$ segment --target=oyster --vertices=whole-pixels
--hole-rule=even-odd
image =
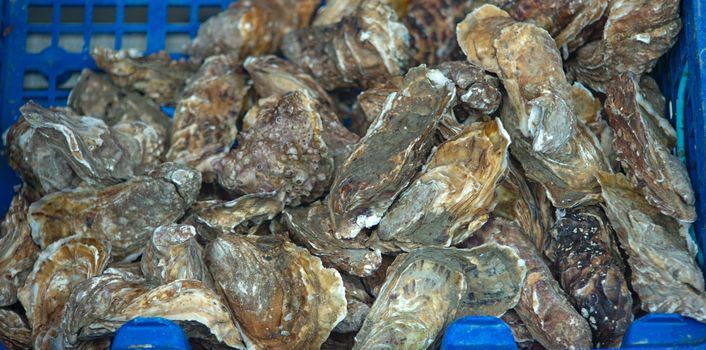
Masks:
[[[560,282],[575,306],[588,321],[593,331],[593,340],[596,347],[619,347],[623,336],[633,318],[632,309],[632,298],[625,276],[624,266],[613,235],[613,231],[604,217],[601,209],[596,207],[584,207],[577,209],[568,210],[564,216],[558,219],[551,231],[551,243],[545,252],[560,273]]]
[[[9,350],[21,350],[31,348],[32,342],[31,331],[25,319],[18,313],[10,309],[4,309],[0,308],[0,342]]]
[[[373,237],[386,241],[391,241],[407,250],[419,246],[447,246],[459,244],[486,222],[488,215],[495,203],[495,188],[505,174],[508,165],[507,156],[510,139],[501,122],[497,119],[487,122],[475,123],[466,128],[456,137],[440,145],[415,181],[400,196],[383,217]]]
[[[145,57],[139,52],[131,50],[115,50],[103,47],[99,47],[92,50],[91,54],[97,66],[108,74],[113,82],[120,87],[129,90],[139,92],[161,104],[175,105],[187,79],[198,69],[193,63],[183,60],[176,61],[171,59],[166,52],[159,52]]]
[[[141,264],[140,262],[122,263],[112,263],[104,270],[104,274],[111,274],[120,276],[125,279],[141,282],[145,280],[145,277],[142,271]]]
[[[141,269],[148,282],[154,285],[162,285],[176,280],[189,279],[201,281],[208,287],[213,288],[213,281],[204,263],[202,249],[195,239],[196,231],[193,226],[172,224],[157,227],[147,245],[141,259]]]
[[[409,183],[417,170],[427,156],[432,146],[432,136],[442,115],[452,106],[455,95],[455,89],[452,83],[438,71],[421,66],[412,69],[408,72],[399,91],[388,96],[383,110],[341,169],[333,183],[328,198],[328,206],[336,232],[336,238],[355,238],[363,228],[370,228],[377,224],[398,195]]]
[[[402,77],[391,77],[390,79],[379,83],[368,89],[363,91],[357,96],[356,101],[351,118],[351,130],[362,137],[366,134],[368,129],[377,117],[382,113],[388,96],[393,93],[398,91],[402,83]]]
[[[389,268],[393,263],[395,259],[395,256],[387,255],[382,255],[382,259],[380,266],[372,275],[362,278],[362,281],[365,287],[368,294],[375,298],[379,295],[381,289],[387,277]]]
[[[346,316],[341,322],[337,324],[333,331],[339,333],[350,333],[359,331],[364,321],[370,310],[370,306],[373,302],[373,298],[368,294],[364,287],[360,278],[343,274],[341,274],[345,290],[345,295],[347,303],[347,312]]]
[[[142,253],[149,238],[156,227],[172,223],[183,215],[196,198],[201,184],[200,173],[184,166],[165,162],[147,176],[140,176],[119,184],[103,188],[86,188],[73,191],[57,192],[44,197],[30,206],[28,217],[34,242],[43,248],[63,237],[75,234],[103,239],[112,242],[112,255],[116,260],[132,261]]]
[[[527,349],[531,347],[537,343],[532,336],[529,330],[526,326],[522,321],[517,313],[513,310],[509,310],[500,317],[510,328],[514,339],[517,345],[518,349]]]
[[[174,125],[172,131],[170,148],[166,156],[167,160],[187,165],[201,171],[205,180],[210,181],[214,176],[213,161],[228,153],[237,136],[238,130],[236,125],[238,117],[242,110],[244,98],[248,90],[243,76],[234,59],[229,56],[219,55],[208,58],[193,76],[187,80],[184,90],[177,104],[174,115]]]
[[[341,21],[344,17],[351,16],[364,0],[327,0],[324,5],[319,8],[313,21],[312,25],[319,26],[334,24]],[[396,12],[398,17],[402,18],[406,13],[411,0],[380,0],[384,3],[391,7]]]
[[[500,90],[500,83],[497,78],[487,73],[481,68],[468,62],[462,61],[450,61],[439,64],[437,68],[446,76],[454,82],[456,86],[456,101],[457,105],[454,109],[455,116],[460,119],[474,121],[486,120],[488,116],[498,110],[502,97]]]
[[[460,47],[470,62],[479,66],[488,71],[498,74],[501,72],[498,62],[495,43],[497,37],[499,37],[503,29],[516,23],[508,13],[490,4],[486,4],[475,9],[464,18],[464,20],[458,23],[456,29],[457,40]]]
[[[224,54],[229,54],[239,61],[251,55],[256,56],[275,52],[280,45],[285,34],[292,30],[308,26],[315,10],[320,4],[319,0],[243,0],[232,3],[227,10],[207,20],[201,24],[196,37],[186,49],[186,53],[197,60],[201,60],[213,55]]]
[[[283,218],[289,230],[293,241],[307,248],[312,254],[321,258],[324,264],[353,275],[364,277],[369,276],[377,270],[382,261],[380,250],[368,248],[362,237],[346,240],[335,239],[333,228],[325,206],[319,202],[315,202],[307,208],[289,208],[284,211]]]
[[[30,272],[38,255],[39,250],[32,240],[30,229],[27,220],[28,199],[23,188],[13,199],[3,221],[0,224],[0,306],[8,306],[17,302],[17,289],[24,285],[25,279]]]
[[[56,348],[61,341],[58,337],[62,333],[61,320],[72,289],[83,280],[90,278],[99,274],[105,269],[110,255],[110,245],[96,239],[74,235],[59,240],[46,247],[40,254],[34,266],[23,287],[19,290],[18,297],[26,312],[32,332],[34,349],[45,349]]]
[[[663,214],[656,208],[651,206],[636,187],[629,182],[626,177],[620,174],[615,175],[600,173],[596,175],[602,188],[602,192],[605,203],[604,209],[616,233],[621,246],[627,254],[631,273],[631,286],[639,297],[642,309],[649,312],[674,312],[703,321],[706,320],[706,296],[703,274],[695,259],[697,248],[688,233],[688,228],[672,217]]]
[[[534,338],[545,347],[549,349],[586,349],[591,348],[591,329],[587,321],[575,310],[562,290],[544,261],[542,256],[517,225],[503,219],[498,218],[489,222],[480,230],[474,234],[484,242],[495,242],[509,246],[515,249],[527,268],[527,281],[522,288],[521,296],[515,310]]]
[[[598,91],[605,92],[610,85],[611,80],[622,73],[632,73],[638,75],[649,71],[655,66],[657,59],[665,54],[675,43],[681,27],[681,21],[679,17],[679,0],[662,0],[658,1],[642,0],[626,0],[622,1],[609,1],[607,12],[607,19],[600,38],[587,44],[578,50],[574,58],[567,63],[567,69],[577,80]]]
[[[322,119],[316,108],[316,101],[303,89],[284,94],[276,103],[259,110],[256,125],[242,133],[239,139],[239,146],[215,164],[219,184],[228,190],[247,194],[280,191],[285,194],[284,200],[286,204],[296,206],[303,202],[311,202],[325,193],[331,181],[334,163],[322,135]]]
[[[638,76],[626,74],[615,78],[607,88],[606,110],[608,114],[610,124],[615,133],[613,144],[623,169],[632,183],[641,190],[648,202],[659,209],[663,214],[674,217],[681,221],[692,222],[696,221],[695,195],[690,182],[687,170],[671,152],[673,145],[670,139],[675,133],[668,121],[660,116],[663,110],[664,102],[662,95],[651,98],[643,93]]]
[[[346,301],[343,283],[337,270],[323,268],[319,259],[309,254],[306,250],[286,241],[280,236],[249,236],[221,235],[206,248],[206,258],[208,266],[242,330],[247,346],[255,348],[283,348],[318,349],[332,330],[346,316]]]
[[[388,79],[389,77],[403,75],[407,66],[409,45],[409,35],[405,26],[399,22],[395,13],[390,7],[377,0],[367,0],[362,3],[352,15],[345,17],[339,22],[324,26],[317,26],[291,31],[285,38],[281,49],[287,58],[310,73],[326,90],[348,87],[371,87],[376,82]]]
[[[390,272],[360,331],[356,336],[355,349],[385,348],[404,349],[431,349],[439,340],[446,326],[457,318],[470,315],[486,315],[499,316],[516,305],[527,271],[515,251],[510,247],[488,244],[468,250],[464,249],[427,247],[399,256],[390,268]]]

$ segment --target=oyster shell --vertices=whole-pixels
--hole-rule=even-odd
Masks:
[[[324,268],[319,259],[311,255],[304,249],[287,242],[280,236],[247,236],[221,235],[206,248],[206,258],[208,266],[242,330],[247,346],[255,348],[287,348],[318,349],[332,330],[346,316],[346,301],[342,279],[337,271]]]
[[[380,266],[372,275],[362,278],[362,281],[369,295],[376,299],[387,277],[389,268],[393,263],[396,257],[389,255],[382,255],[382,260]]]
[[[407,250],[420,246],[447,246],[459,244],[486,222],[488,215],[495,203],[495,188],[505,174],[508,165],[507,156],[510,139],[501,122],[497,119],[484,123],[476,123],[466,128],[456,137],[440,145],[418,177],[400,196],[383,217],[373,237],[386,241],[391,241]]]
[[[607,88],[606,110],[609,117],[609,122],[615,133],[613,144],[623,169],[632,183],[641,190],[648,202],[659,209],[663,214],[674,217],[685,222],[692,222],[696,221],[695,195],[690,182],[688,173],[677,157],[671,154],[671,136],[675,134],[668,121],[661,116],[663,101],[662,96],[655,96],[662,106],[651,102],[655,100],[643,94],[638,76],[626,74],[616,77]]]
[[[370,228],[377,224],[398,195],[411,180],[418,168],[426,158],[432,146],[432,136],[442,116],[452,106],[455,95],[455,89],[452,83],[438,71],[421,66],[412,69],[408,72],[399,91],[388,96],[384,109],[338,173],[332,185],[328,200],[328,206],[337,238],[355,238],[363,228]]]
[[[656,208],[651,206],[636,187],[629,182],[622,174],[613,175],[600,173],[596,176],[602,188],[602,194],[605,202],[604,209],[616,233],[621,246],[627,254],[631,273],[631,286],[639,297],[642,309],[649,312],[674,312],[700,320],[706,320],[706,293],[704,289],[704,281],[702,272],[694,258],[698,249],[688,233],[688,228],[680,223],[674,218],[663,214]]]
[[[514,339],[517,345],[518,349],[527,349],[536,344],[537,344],[530,332],[520,318],[516,311],[512,310],[508,310],[507,312],[500,317],[510,328]]]
[[[118,86],[125,89],[141,93],[161,104],[175,105],[187,79],[198,69],[193,63],[183,60],[176,61],[171,59],[165,51],[146,56],[137,51],[131,50],[115,50],[102,47],[98,47],[92,50],[91,54],[97,66],[108,74],[113,82]]]
[[[527,270],[512,248],[491,244],[469,249],[425,247],[400,256],[390,268],[390,272],[360,331],[356,336],[355,349],[385,348],[408,349],[426,349],[435,346],[448,323],[459,317],[471,315],[487,315],[500,316],[517,303]]]
[[[99,274],[106,268],[110,253],[110,245],[94,238],[82,237],[76,235],[59,240],[49,245],[40,253],[31,273],[27,278],[23,287],[19,290],[18,297],[26,312],[30,327],[32,331],[34,349],[45,349],[56,348],[61,339],[57,338],[62,332],[61,319],[73,288],[83,280],[90,278]]]
[[[319,8],[313,21],[312,26],[320,26],[334,24],[341,21],[344,17],[351,16],[364,0],[328,0],[324,5]],[[396,13],[399,18],[402,18],[407,12],[410,0],[380,0],[384,3],[391,7]]]
[[[339,22],[324,26],[317,26],[291,31],[285,38],[281,49],[287,58],[310,73],[326,90],[348,87],[371,87],[376,82],[387,79],[391,76],[403,75],[409,58],[409,35],[405,26],[399,22],[395,12],[388,6],[377,0],[368,0],[363,2],[352,15],[345,17]]]
[[[474,121],[486,120],[488,116],[497,111],[500,105],[502,97],[500,90],[500,82],[497,78],[487,73],[481,68],[475,65],[465,61],[449,61],[439,64],[437,68],[446,76],[454,82],[456,86],[456,101],[457,105],[454,109],[455,116],[460,119]]]
[[[174,115],[174,125],[172,131],[170,148],[166,156],[166,160],[188,165],[202,172],[204,179],[210,182],[214,176],[213,161],[227,154],[235,140],[238,132],[236,123],[243,106],[243,101],[248,89],[236,61],[231,56],[219,55],[208,58],[194,75],[187,80],[184,90],[177,104]]]
[[[18,313],[10,309],[4,309],[0,308],[0,341],[6,346],[8,350],[19,350],[31,348],[32,340],[31,335],[31,331],[28,326],[26,320]]]
[[[509,246],[515,249],[519,257],[524,263],[528,271],[526,283],[522,288],[522,292],[515,310],[534,338],[548,349],[586,349],[591,348],[591,329],[587,321],[575,310],[562,290],[544,261],[542,256],[517,225],[503,219],[494,219],[474,234],[485,242],[495,242]]]
[[[186,53],[197,60],[201,60],[213,55],[224,54],[229,54],[239,61],[251,55],[256,56],[275,52],[280,45],[285,34],[292,30],[308,26],[312,16],[320,3],[318,0],[243,0],[232,3],[227,10],[207,20],[201,24],[196,37],[186,49]]]
[[[350,276],[346,274],[341,274],[345,290],[345,295],[347,303],[347,312],[346,316],[341,322],[337,324],[333,331],[339,333],[349,333],[358,332],[370,310],[370,306],[373,302],[373,298],[368,294],[364,287],[360,278],[354,276]]]
[[[165,162],[147,176],[140,176],[119,184],[103,188],[87,188],[71,191],[57,192],[44,197],[30,206],[28,217],[34,242],[43,248],[63,237],[75,234],[103,239],[112,242],[112,255],[116,260],[131,261],[141,254],[154,229],[158,226],[172,223],[183,215],[196,198],[201,184],[201,177],[199,172],[181,165]]]
[[[303,202],[311,202],[325,193],[331,181],[334,163],[322,135],[322,119],[316,108],[316,101],[302,89],[284,95],[275,103],[259,111],[256,125],[242,133],[239,139],[239,146],[222,159],[215,165],[219,184],[229,191],[235,191],[247,194],[280,191],[285,194],[284,200],[286,204],[296,206]]]
[[[589,322],[593,332],[593,340],[597,348],[608,347],[619,347],[623,336],[633,318],[632,309],[632,298],[625,276],[624,266],[610,227],[601,209],[596,207],[582,207],[578,209],[568,210],[564,216],[558,219],[551,231],[551,242],[545,252],[560,273],[560,283],[569,296],[574,305]]]
[[[479,66],[488,71],[498,74],[501,73],[496,52],[495,41],[503,29],[516,23],[509,14],[495,6],[487,4],[475,9],[464,18],[465,19],[457,24],[456,31],[457,39],[459,46],[470,62]]]
[[[369,249],[361,236],[355,239],[343,240],[335,238],[333,227],[325,206],[319,202],[315,202],[307,208],[288,208],[283,213],[283,218],[289,230],[293,241],[305,247],[314,255],[319,257],[326,266],[332,266],[341,271],[357,276],[364,277],[369,276],[377,270],[382,261],[380,249]]]
[[[368,89],[363,91],[357,96],[351,117],[351,124],[350,129],[362,137],[366,135],[368,129],[377,117],[382,113],[388,96],[393,93],[398,91],[402,83],[402,77],[391,77],[390,79],[379,83]]]

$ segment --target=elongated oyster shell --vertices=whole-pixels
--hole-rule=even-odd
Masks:
[[[183,215],[196,198],[201,184],[201,177],[199,172],[181,165],[170,163],[164,163],[147,176],[136,177],[126,182],[103,188],[86,188],[78,190],[57,192],[44,197],[30,206],[28,217],[34,242],[43,248],[61,238],[76,234],[103,239],[112,242],[112,255],[115,259],[128,261],[133,260],[142,253],[149,238],[157,226],[172,223]]]
[[[567,70],[578,80],[595,90],[605,92],[608,88],[612,79],[623,73],[632,73],[638,75],[650,71],[655,65],[659,57],[665,54],[675,43],[681,27],[681,21],[679,17],[679,0],[662,0],[658,1],[642,0],[627,0],[623,1],[609,1],[606,24],[603,29],[601,38],[586,45],[579,49],[573,59],[567,63]]]
[[[5,345],[8,350],[21,350],[31,348],[32,342],[31,331],[27,323],[20,314],[10,309],[4,309],[0,308],[0,340],[4,346]]]
[[[236,124],[238,116],[242,112],[243,100],[248,90],[243,76],[234,59],[230,56],[220,55],[208,58],[194,75],[187,80],[184,90],[177,104],[174,115],[174,122],[171,138],[171,145],[166,156],[167,160],[188,165],[202,172],[206,181],[214,177],[213,161],[227,154],[235,140],[238,132]]]
[[[219,184],[228,190],[247,194],[280,191],[285,193],[285,204],[296,206],[303,202],[311,202],[326,192],[331,181],[334,163],[322,135],[322,119],[315,106],[315,100],[302,89],[283,95],[276,104],[261,110],[258,116],[257,123],[254,127],[242,133],[239,139],[239,147],[233,150],[216,165]]]
[[[378,249],[369,249],[360,236],[355,239],[342,240],[335,238],[333,228],[325,206],[319,202],[315,202],[307,208],[289,208],[284,211],[283,218],[289,230],[293,241],[307,248],[312,254],[321,258],[324,264],[356,276],[364,277],[369,276],[376,271],[382,262],[381,253]]]
[[[231,54],[239,61],[251,55],[256,56],[275,52],[282,41],[283,36],[289,31],[309,25],[312,16],[320,3],[318,0],[245,0],[232,3],[226,11],[220,13],[201,24],[197,35],[186,50],[187,54],[199,60],[218,54]]]
[[[382,112],[388,97],[392,93],[397,92],[402,84],[402,77],[393,77],[388,80],[379,83],[368,89],[361,92],[356,98],[356,102],[353,108],[351,119],[351,124],[350,129],[362,137],[366,134],[369,127]]]
[[[442,115],[448,111],[455,97],[455,89],[452,83],[438,71],[421,66],[412,69],[407,73],[400,91],[389,95],[383,111],[337,174],[328,197],[328,206],[336,231],[334,235],[338,238],[353,238],[364,228],[370,228],[378,223],[397,195],[404,189],[428,154],[432,144],[432,136]]]
[[[377,81],[385,80],[391,76],[402,75],[407,66],[409,45],[409,35],[405,26],[399,22],[392,8],[377,0],[363,2],[351,16],[344,17],[340,22],[324,26],[316,26],[290,32],[283,41],[282,50],[287,58],[310,73],[326,90],[348,87],[370,87]]]
[[[311,255],[304,249],[287,242],[281,236],[246,236],[224,235],[219,237],[207,247],[206,256],[208,266],[242,330],[246,344],[254,348],[287,348],[318,349],[332,330],[346,316],[346,301],[342,279],[337,271],[324,268],[319,259]]]
[[[28,199],[25,194],[26,190],[21,190],[13,199],[3,221],[0,224],[0,306],[13,305],[17,300],[17,289],[24,285],[26,277],[30,272],[37,257],[39,250],[32,240],[30,228],[27,221]]]
[[[373,298],[368,294],[360,278],[354,276],[350,276],[346,274],[341,274],[345,290],[345,295],[347,303],[347,312],[346,316],[333,330],[333,332],[344,333],[350,333],[359,331],[370,310],[370,306],[373,302]]]
[[[663,214],[656,208],[651,206],[634,185],[630,184],[626,177],[620,174],[613,175],[601,173],[596,176],[602,188],[602,192],[605,203],[604,209],[617,235],[621,246],[628,255],[628,263],[631,269],[631,286],[639,297],[642,309],[651,312],[674,312],[700,320],[706,320],[706,293],[704,289],[704,281],[702,272],[694,259],[697,249],[689,234],[688,229],[674,218]]]
[[[675,134],[668,121],[661,116],[662,110],[641,92],[639,77],[625,73],[615,78],[607,88],[606,109],[611,127],[616,131],[613,144],[623,169],[632,183],[641,190],[648,202],[658,208],[663,214],[674,217],[685,222],[692,222],[696,220],[695,204],[695,195],[690,182],[688,173],[677,157],[671,154],[670,136]],[[664,132],[665,127],[671,129]]]
[[[523,286],[521,296],[515,310],[535,339],[548,349],[586,349],[591,348],[591,329],[587,321],[575,310],[562,290],[544,261],[542,256],[517,225],[502,219],[493,219],[475,234],[484,242],[494,242],[507,245],[515,249],[527,268],[528,272],[527,281]]]
[[[115,50],[103,47],[99,47],[92,50],[91,54],[98,67],[107,72],[113,82],[120,87],[142,93],[147,96],[162,104],[175,105],[187,79],[198,69],[193,63],[183,60],[176,61],[171,59],[166,52],[159,52],[145,57],[139,52],[131,50]]]
[[[76,235],[59,240],[48,246],[40,254],[34,266],[23,287],[19,290],[18,297],[26,312],[32,330],[33,344],[34,349],[46,349],[55,348],[61,343],[61,339],[57,338],[61,333],[61,319],[72,290],[81,281],[100,274],[106,268],[110,254],[110,245],[94,238],[82,237]]]
[[[464,249],[425,247],[400,256],[390,268],[391,272],[356,338],[355,349],[385,348],[408,349],[425,349],[433,347],[448,324],[459,317],[471,315],[486,315],[499,316],[516,305],[527,271],[515,251],[509,247],[489,244],[468,250]]]
[[[508,165],[507,156],[510,139],[501,122],[496,119],[485,123],[476,123],[466,128],[456,137],[440,145],[415,182],[406,189],[383,217],[374,236],[382,240],[391,241],[406,249],[411,247],[437,245],[446,247],[460,243],[485,223],[495,201],[495,189],[498,183],[505,174]]]
[[[575,306],[589,322],[593,332],[593,340],[596,347],[619,347],[623,336],[633,318],[632,309],[632,298],[625,276],[624,266],[610,227],[600,208],[594,207],[582,207],[583,208],[569,210],[563,217],[558,219],[551,231],[551,243],[545,251],[560,273],[560,282]]]

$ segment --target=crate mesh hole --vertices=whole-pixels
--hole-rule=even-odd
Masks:
[[[26,90],[41,90],[48,89],[49,85],[49,81],[45,75],[38,71],[30,70],[32,71],[25,71],[23,78],[23,88]]]
[[[61,75],[57,77],[58,89],[69,90],[75,86],[78,79],[80,75],[80,71],[71,71],[73,72],[68,72]]]
[[[28,23],[52,23],[52,6],[29,6],[28,11]]]
[[[208,19],[208,18],[217,14],[221,12],[221,7],[217,6],[203,6],[199,8],[198,17],[199,22],[203,22]]]
[[[124,9],[124,23],[146,23],[148,18],[148,10],[146,6],[126,6]]]
[[[113,6],[95,6],[93,9],[92,19],[93,23],[115,23],[116,19],[116,8]]]
[[[100,47],[111,48],[115,48],[115,38],[113,34],[93,34],[91,38],[90,47],[91,52],[94,48]]]
[[[61,8],[60,15],[61,23],[83,23],[84,19],[84,7],[70,6],[65,6]]]
[[[82,51],[84,43],[83,34],[76,34],[72,33],[70,34],[61,34],[59,38],[59,46],[69,52],[74,52],[78,53]]]
[[[191,40],[189,33],[166,33],[165,51],[172,53],[180,53],[184,51],[186,46]]]
[[[146,38],[145,34],[141,33],[125,33],[122,38],[122,44],[121,49],[133,49],[138,50],[144,52],[146,49]]]
[[[167,21],[170,23],[190,23],[190,8],[185,6],[170,6],[167,10]]]
[[[51,46],[52,41],[51,34],[39,33],[28,33],[26,39],[26,52],[31,53],[38,53]]]

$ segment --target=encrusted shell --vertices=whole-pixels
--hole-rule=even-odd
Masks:
[[[31,348],[32,344],[31,330],[20,314],[10,309],[4,309],[0,308],[0,341],[6,346],[8,350],[22,350]]]

